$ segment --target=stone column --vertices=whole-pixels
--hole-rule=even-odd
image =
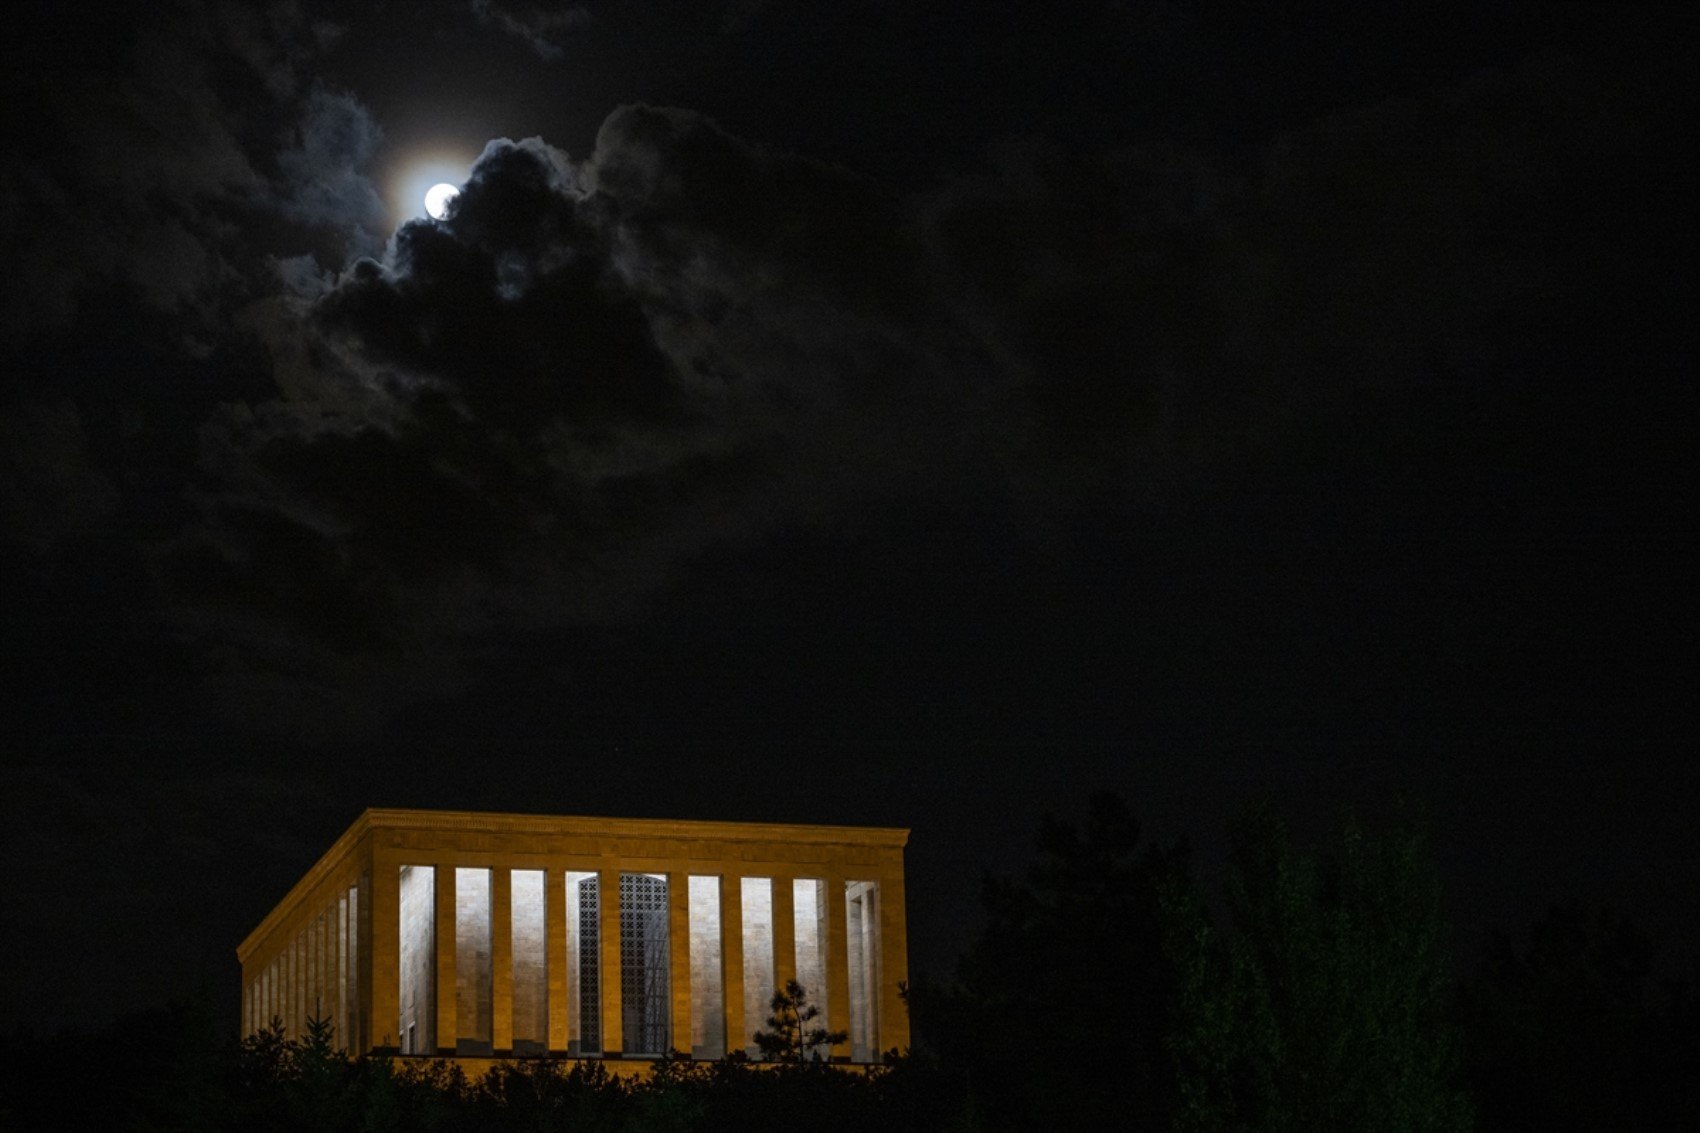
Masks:
[[[316,1019],[326,1019],[329,1015],[327,1008],[328,975],[330,968],[328,918],[322,911],[314,918],[313,929],[315,958],[313,995],[311,1000],[312,1014]]]
[[[305,1036],[308,1001],[307,992],[307,925],[303,922],[296,930],[293,947],[294,965],[292,984],[292,992],[294,1016],[291,1037],[298,1039]]]
[[[604,1055],[617,1057],[624,1050],[620,950],[620,903],[619,882],[621,870],[604,862],[599,874],[602,1048]]]
[[[673,869],[667,873],[669,914],[668,929],[671,1001],[671,1048],[689,1054],[692,1048],[692,998],[690,950],[689,891],[688,871]]]
[[[435,1000],[436,1012],[436,1048],[439,1056],[449,1056],[454,1054],[458,1036],[457,926],[456,921],[456,871],[453,865],[437,864],[434,869],[434,939],[436,958]]]
[[[314,1019],[318,1012],[320,964],[320,920],[314,916],[306,924],[305,966],[306,976],[304,981],[305,995],[305,1016],[303,1022],[303,1034],[306,1034],[306,1024]]]
[[[829,1029],[848,1033],[850,1016],[848,925],[846,913],[846,882],[843,873],[829,872],[823,883],[825,890],[823,897],[826,909],[826,940],[824,944],[826,955],[827,986],[821,993]],[[849,1060],[852,1048],[847,1040],[833,1045],[830,1054],[834,1060]]]
[[[294,1038],[295,1016],[295,942],[293,930],[285,935],[280,966],[280,1016],[283,1020],[285,1037]]]
[[[720,888],[723,978],[726,1038],[726,1053],[744,1049],[750,1041],[745,1027],[743,983],[744,961],[743,957],[741,879],[735,870],[722,874]]]
[[[562,868],[550,867],[545,871],[545,904],[547,1003],[548,1030],[547,1044],[550,1055],[565,1056],[569,1039],[570,1002],[568,983],[565,872]]]
[[[878,906],[880,937],[880,954],[878,966],[879,992],[879,1048],[875,1055],[896,1047],[901,1053],[910,1046],[908,1007],[901,998],[900,985],[907,982],[906,907],[904,879],[900,876],[882,876],[879,881]]]
[[[512,871],[503,865],[491,868],[490,909],[492,996],[492,1049],[496,1055],[511,1055],[513,1043],[512,1008]]]

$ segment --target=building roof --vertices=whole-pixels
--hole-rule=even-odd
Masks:
[[[626,818],[387,808],[367,808],[270,911],[237,948],[238,959],[245,960],[252,950],[345,860],[366,834],[381,830],[403,830],[551,836],[597,836],[613,838],[673,839],[799,845],[859,845],[901,850],[911,832],[905,828],[671,819]]]

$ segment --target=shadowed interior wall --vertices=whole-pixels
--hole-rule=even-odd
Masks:
[[[546,1054],[548,1037],[545,902],[545,872],[541,870],[513,870],[511,875],[512,975],[512,1048],[515,1054]]]
[[[399,898],[399,1035],[401,1052],[405,1054],[435,1053],[435,935],[434,931],[435,871],[431,866],[401,866],[400,871]]]
[[[760,1053],[751,1038],[756,1031],[762,1030],[771,1011],[771,1000],[775,990],[775,978],[772,913],[773,908],[772,879],[767,877],[742,877],[741,881],[742,936],[744,979],[744,1022],[743,1036],[746,1052],[755,1057]]]
[[[693,875],[688,880],[689,957],[691,985],[691,1054],[694,1059],[717,1059],[725,1054],[725,999],[722,961],[720,876]]]
[[[492,988],[493,976],[491,941],[491,882],[489,869],[457,868],[455,876],[456,986],[456,1053],[469,1055],[490,1054],[492,1050],[493,1020]]]
[[[811,1026],[831,1030],[827,1009],[827,942],[825,883],[818,879],[796,879],[792,882],[795,962],[796,978],[806,991],[810,1002],[818,1008],[820,1013]]]
[[[871,1061],[878,1055],[879,1030],[878,1009],[880,939],[879,934],[878,887],[876,882],[852,881],[845,884],[849,977],[849,1027],[852,1060]]]
[[[599,877],[595,872],[566,871],[567,980],[571,1007],[569,1014],[569,1054],[577,1056],[599,1053],[601,1048],[600,995],[600,928]]]

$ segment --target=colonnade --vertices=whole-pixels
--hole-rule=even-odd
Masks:
[[[243,1034],[254,1034],[278,1020],[289,1038],[305,1036],[312,1021],[318,1020],[330,1026],[330,1037],[340,1048],[361,1049],[360,1012],[362,971],[360,886],[351,884],[302,924],[243,987]]]
[[[834,1060],[865,1062],[908,1043],[907,1015],[898,990],[907,976],[902,847],[908,832],[861,828],[547,818],[450,812],[368,811],[239,948],[244,967],[243,1030],[250,1034],[277,1018],[294,1037],[315,1017],[328,1021],[337,1045],[412,1055],[652,1058],[668,1048],[702,1059],[741,1049],[756,1054],[752,1034],[764,1027],[773,991],[796,978],[823,1013],[817,1024],[850,1036],[829,1051]]]

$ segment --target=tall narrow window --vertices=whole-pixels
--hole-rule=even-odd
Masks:
[[[667,878],[664,874],[626,873],[620,874],[620,940],[622,1031],[624,1051],[629,1054],[661,1054],[670,1047],[670,1000]]]
[[[573,1005],[569,1021],[569,1055],[577,1057],[593,1056],[601,1053],[600,940],[599,878],[597,873],[568,871],[566,875],[568,950],[566,973],[572,989]]]
[[[722,962],[720,877],[692,875],[688,881],[689,952],[691,1003],[691,1056],[698,1059],[717,1059],[725,1055],[725,998]]]
[[[747,1053],[754,1057],[760,1053],[750,1038],[756,1031],[763,1030],[771,1009],[771,1000],[776,989],[775,980],[772,911],[772,879],[764,877],[741,877],[742,939],[744,970],[744,1035]]]
[[[492,995],[491,888],[490,869],[457,867],[455,878],[456,934],[456,1053],[466,1055],[487,1055],[492,1053],[493,1014]]]
[[[810,1002],[819,1008],[820,1014],[812,1025],[830,1030],[831,1026],[827,1014],[827,976],[825,883],[818,879],[794,879],[793,884],[793,911],[796,978],[806,991]]]
[[[547,994],[545,913],[544,908],[545,872],[541,870],[514,870],[511,875],[512,977],[512,1049],[515,1054],[543,1054],[547,1052]]]
[[[435,1054],[435,934],[434,930],[435,870],[430,866],[401,866],[399,890],[399,1043],[403,1054]]]
[[[878,1022],[880,975],[879,895],[877,882],[852,881],[845,884],[849,979],[849,1027],[852,1060],[869,1063],[878,1056],[879,1029]]]

